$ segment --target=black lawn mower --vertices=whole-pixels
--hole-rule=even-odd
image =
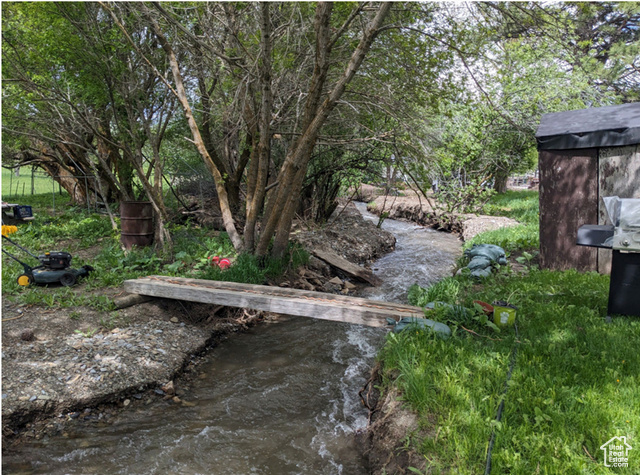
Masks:
[[[32,267],[27,264],[8,252],[4,249],[1,251],[23,266],[24,273],[17,277],[17,283],[22,286],[28,286],[34,283],[45,285],[58,283],[67,287],[75,285],[80,277],[88,276],[89,272],[94,270],[92,266],[86,265],[79,269],[75,269],[71,268],[71,263],[72,257],[70,253],[60,251],[50,252],[46,252],[42,255],[36,256],[4,235],[1,237],[39,261],[40,265]]]

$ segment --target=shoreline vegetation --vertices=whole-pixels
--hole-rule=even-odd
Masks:
[[[511,192],[495,197],[485,207],[484,212],[513,217],[523,223],[515,227],[480,234],[464,246],[480,243],[498,244],[506,249],[513,264],[495,269],[491,276],[480,281],[472,280],[464,274],[447,278],[426,289],[414,287],[410,294],[411,304],[424,306],[429,301],[444,302],[455,306],[427,312],[427,317],[450,325],[454,336],[444,341],[418,329],[390,335],[379,355],[379,379],[383,394],[396,394],[404,409],[412,412],[416,420],[404,437],[404,450],[411,453],[405,468],[415,473],[614,473],[615,469],[604,467],[600,446],[612,437],[624,435],[633,442],[640,426],[640,403],[637,342],[640,337],[640,323],[636,318],[616,316],[611,323],[605,322],[609,277],[595,273],[555,272],[537,269],[537,200],[535,192]],[[474,309],[474,299],[486,302],[506,301],[517,306],[516,326],[494,330],[480,313],[455,311],[461,307]]]
[[[595,273],[551,272],[537,269],[537,192],[511,192],[491,198],[483,213],[519,220],[518,226],[484,232],[465,244],[490,243],[505,247],[511,264],[496,269],[490,278],[474,282],[463,273],[443,280],[426,289],[412,288],[410,302],[418,306],[434,300],[474,309],[473,300],[506,301],[517,306],[516,326],[495,331],[484,318],[438,309],[426,315],[451,326],[454,336],[445,342],[419,330],[389,335],[379,355],[378,383],[382,392],[370,430],[379,430],[378,448],[392,452],[399,449],[406,455],[395,468],[422,473],[444,472],[479,473],[486,467],[490,439],[494,440],[491,452],[492,473],[564,473],[569,472],[612,473],[600,463],[600,445],[614,435],[626,435],[632,446],[640,420],[640,397],[637,392],[639,358],[634,343],[640,335],[640,322],[617,316],[610,325],[604,322],[609,278]],[[19,288],[14,280],[19,264],[3,259],[3,307],[8,300],[22,308],[61,308],[72,312],[70,319],[81,325],[83,317],[72,310],[84,306],[109,317],[101,320],[111,328],[126,327],[127,317],[112,310],[111,296],[100,293],[101,288],[117,289],[123,280],[150,273],[171,273],[179,275],[188,269],[200,269],[212,278],[208,255],[231,253],[233,249],[223,233],[199,227],[174,228],[176,247],[173,259],[158,256],[148,249],[123,254],[105,217],[72,209],[21,228],[20,243],[37,253],[51,246],[63,246],[74,255],[74,266],[90,263],[98,271],[83,284],[85,292],[75,294],[71,288],[48,289],[47,293]],[[303,263],[309,259],[295,249],[288,262],[274,264],[273,275]],[[265,279],[264,268],[250,261],[238,279]],[[399,413],[402,423],[392,431],[378,423],[376,417],[392,423]],[[384,473],[386,457],[380,457],[379,473]],[[504,396],[504,406],[500,421],[496,414]],[[35,197],[34,206],[46,208],[46,196],[40,204]],[[515,361],[507,383],[511,360]],[[466,265],[462,257],[458,267]],[[208,250],[203,255],[202,242]]]

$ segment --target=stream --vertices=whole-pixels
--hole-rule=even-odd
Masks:
[[[201,375],[184,398],[195,404],[187,408],[169,401],[158,402],[120,413],[109,425],[78,424],[68,436],[34,441],[3,458],[3,473],[30,474],[352,474],[368,474],[366,461],[356,445],[354,435],[367,427],[368,413],[359,400],[358,392],[367,379],[376,354],[384,342],[387,330],[299,317],[281,316],[273,322],[259,325],[226,341],[212,350],[199,367]],[[366,298],[406,303],[407,288],[414,283],[426,286],[448,275],[461,247],[460,241],[453,236],[408,223],[386,219],[382,226],[397,237],[396,249],[374,263],[374,271],[384,281],[380,287],[367,289],[359,294]],[[378,218],[367,212],[364,202],[356,205],[365,218],[377,222]]]

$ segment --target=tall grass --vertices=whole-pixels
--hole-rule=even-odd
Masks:
[[[119,232],[113,232],[108,216],[87,212],[85,208],[68,206],[54,215],[48,214],[46,207],[39,208],[35,220],[19,224],[17,233],[10,236],[12,240],[36,255],[49,251],[67,251],[73,255],[72,267],[77,268],[89,264],[96,270],[81,281],[80,288],[88,291],[120,286],[125,280],[153,274],[200,278],[261,284],[276,278],[308,261],[308,254],[297,247],[291,246],[285,259],[266,259],[261,261],[250,255],[237,255],[227,234],[205,228],[189,225],[169,226],[174,245],[173,255],[164,255],[151,248],[134,249],[126,253],[121,249]],[[4,298],[27,304],[41,304],[49,306],[65,306],[71,302],[80,305],[85,301],[78,296],[72,299],[68,295],[69,291],[77,294],[81,290],[39,287],[27,288],[18,286],[16,279],[24,270],[20,264],[3,254],[2,261],[2,292]],[[33,268],[39,261],[3,240],[2,247]],[[232,267],[225,270],[212,266],[209,259],[213,256],[229,257],[235,261]],[[34,195],[30,203],[37,203],[44,195]],[[100,306],[105,304],[98,299],[94,303]]]
[[[386,385],[394,384],[400,389],[403,398],[419,415],[430,436],[423,440],[419,449],[424,454],[433,473],[441,472],[471,474],[483,473],[488,441],[492,430],[496,431],[492,473],[595,473],[620,473],[616,469],[603,467],[601,445],[615,435],[626,435],[631,447],[637,445],[640,425],[640,353],[636,350],[640,336],[640,319],[616,316],[611,324],[605,322],[609,277],[591,273],[531,271],[527,276],[495,275],[479,286],[458,277],[459,291],[451,302],[470,306],[473,298],[485,301],[508,300],[517,305],[517,329],[509,328],[498,333],[476,327],[479,337],[454,326],[454,337],[444,341],[420,331],[390,334],[380,357],[383,364]],[[506,396],[504,413],[501,422],[494,421],[506,379],[511,352],[517,344],[518,349],[515,367]],[[640,468],[640,457],[630,459],[632,470]]]

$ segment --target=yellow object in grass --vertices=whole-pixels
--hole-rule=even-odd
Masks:
[[[494,305],[494,323],[500,327],[511,326],[514,324],[516,316],[516,309],[514,308],[503,306]]]
[[[3,236],[7,236],[10,234],[16,233],[18,229],[17,226],[9,225],[2,225],[1,229],[1,233]]]

